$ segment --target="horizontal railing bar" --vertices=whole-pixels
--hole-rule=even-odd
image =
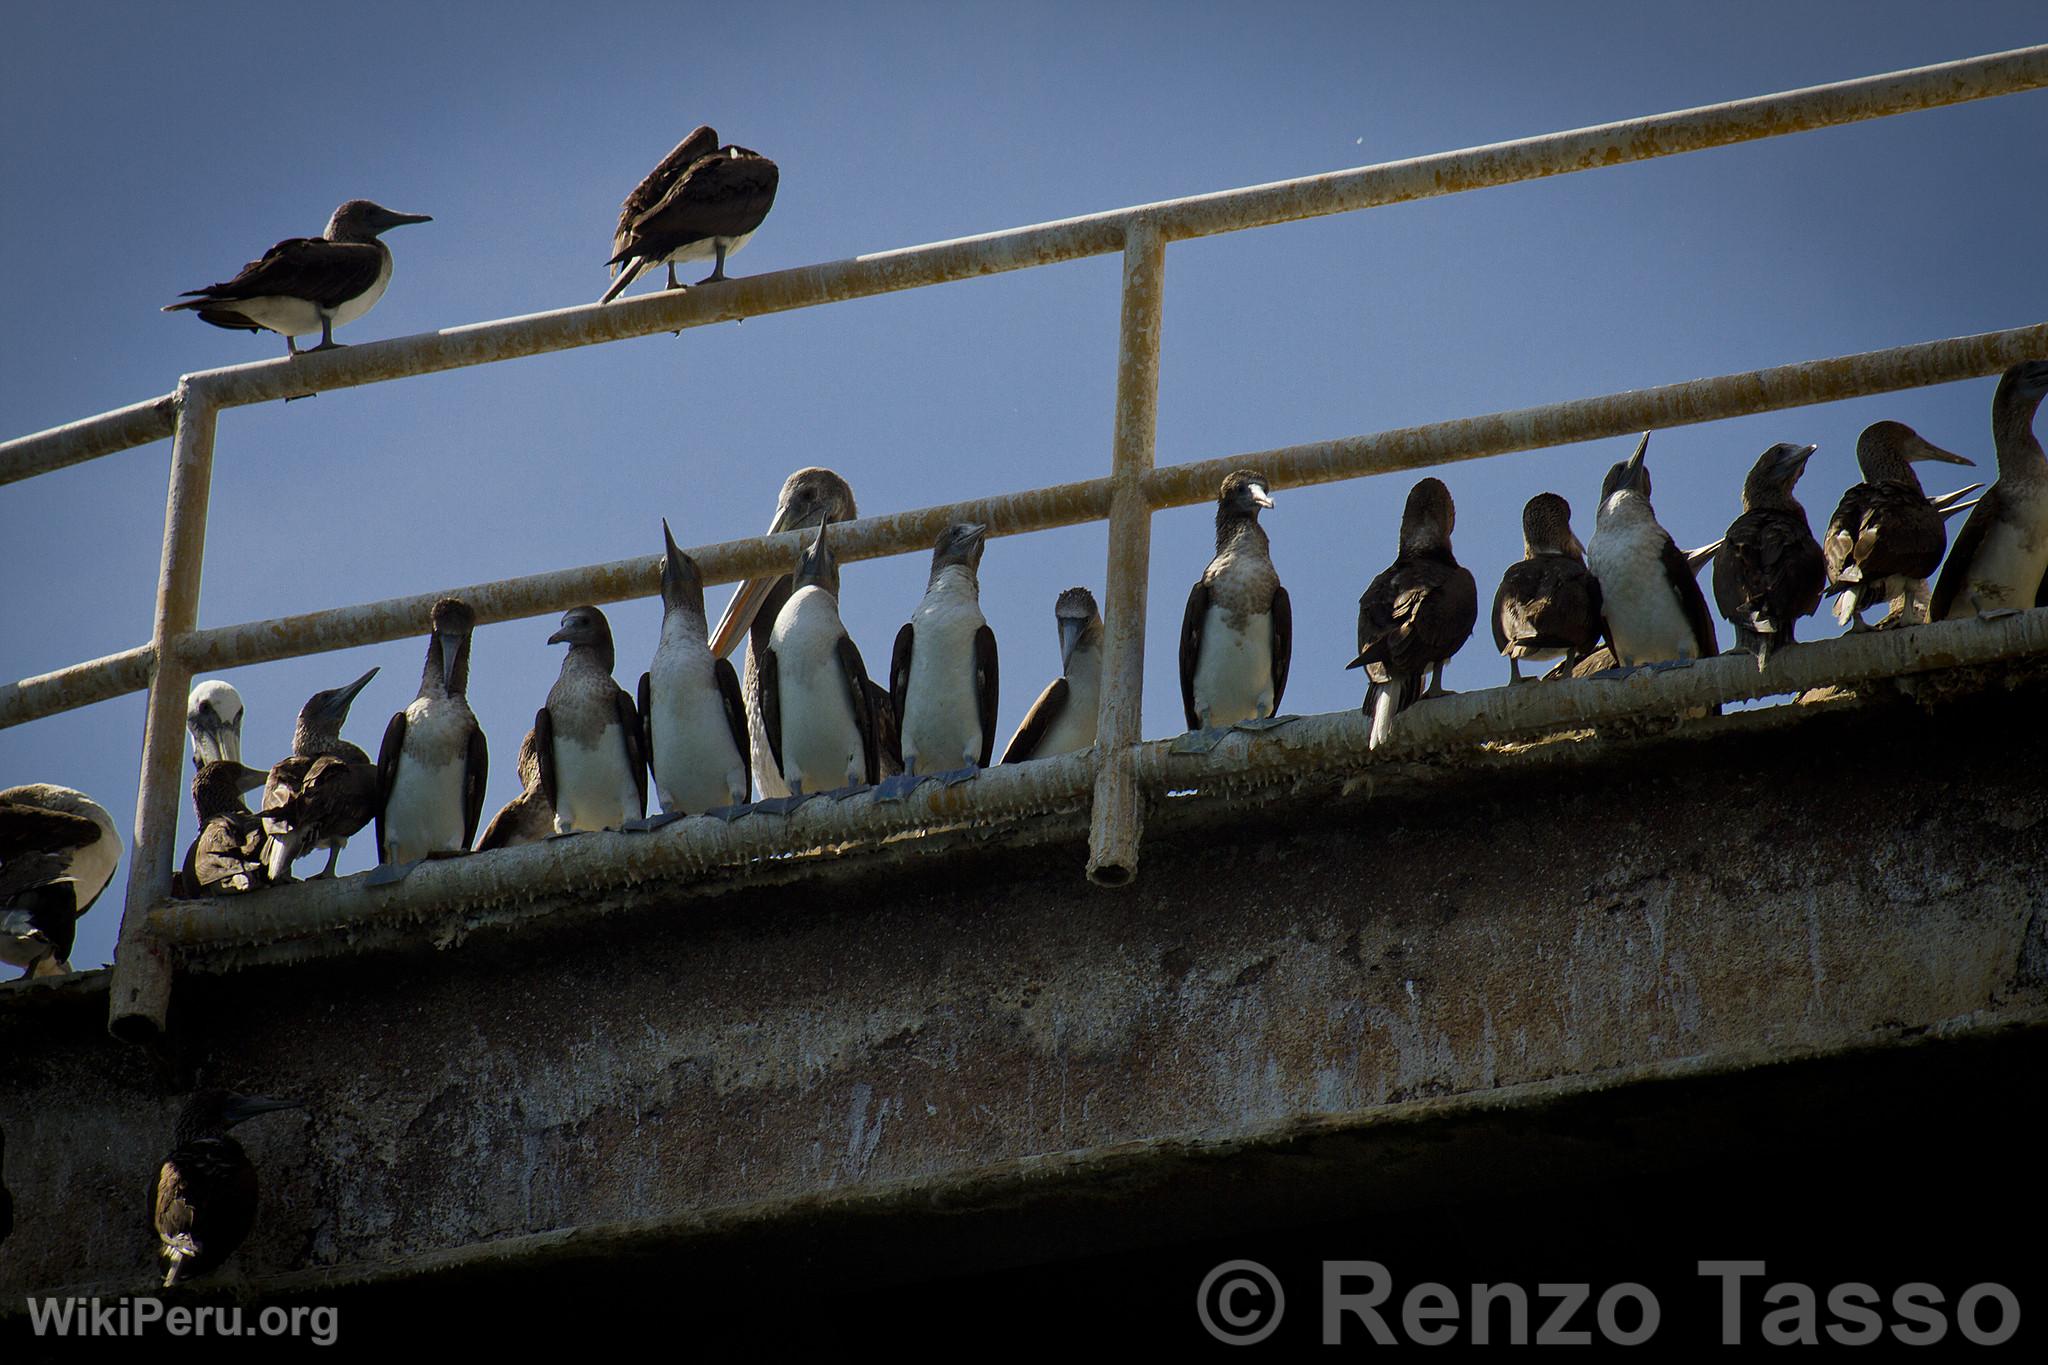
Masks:
[[[186,380],[216,406],[235,406],[824,304],[1117,251],[1132,221],[1152,221],[1167,239],[1186,239],[1626,163],[2028,90],[2048,85],[2048,45],[2034,47],[1417,158],[1151,204],[734,280],[719,288],[656,292],[607,305],[587,305],[197,373]],[[0,484],[168,435],[162,419],[133,416],[164,399],[0,444]]]
[[[785,816],[755,815],[730,824],[711,818],[686,819],[652,834],[599,833],[422,865],[396,887],[368,888],[355,878],[301,883],[235,899],[229,914],[221,901],[174,902],[151,913],[148,932],[180,957],[320,938],[343,944],[343,932],[395,925],[418,942],[438,919],[467,922],[472,907],[671,878],[728,890],[730,882],[703,880],[703,875],[743,862],[798,850],[880,841],[900,832],[1018,818],[1085,802],[1092,783],[1092,750],[1037,762],[997,766],[960,785],[926,784],[901,801],[883,802],[871,791],[842,800],[816,799]],[[1137,746],[1135,775],[1152,792],[1283,779],[1318,771],[1360,772],[1473,750],[1485,742],[1682,715],[1697,708],[1940,670],[1986,666],[2048,651],[2048,610],[1998,619],[1943,622],[1914,628],[1867,632],[1782,648],[1764,673],[1748,654],[1719,656],[1680,667],[1455,694],[1417,706],[1399,716],[1389,742],[1370,751],[1371,719],[1354,710],[1297,718],[1261,734],[1233,731],[1207,753],[1177,752],[1171,739]]]
[[[0,729],[59,712],[76,709],[147,688],[154,663],[154,647],[149,643],[99,659],[78,663],[56,671],[0,685]]]
[[[1913,388],[1994,374],[2023,360],[2048,356],[2048,323],[2044,323],[1382,432],[1162,467],[1147,476],[1148,501],[1157,509],[1210,501],[1223,476],[1236,468],[1259,468],[1275,486],[1297,486],[1373,475]],[[435,599],[461,595],[486,623],[535,616],[587,602],[601,604],[651,595],[658,590],[658,560],[652,555],[196,632],[181,638],[177,649],[195,671],[212,671],[420,635]],[[842,562],[924,551],[944,526],[961,519],[988,523],[997,537],[1105,519],[1112,484],[1096,479],[848,522],[833,542]],[[129,652],[0,689],[0,728],[146,686],[147,669],[137,674]],[[799,536],[787,533],[718,543],[693,550],[707,584],[727,582],[794,562]],[[57,691],[47,680],[62,677],[71,691]]]

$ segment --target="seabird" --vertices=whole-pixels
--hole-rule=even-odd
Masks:
[[[712,635],[710,650],[719,659],[730,655],[742,634],[750,633],[749,653],[742,677],[752,741],[751,765],[758,794],[765,799],[790,795],[766,737],[760,661],[781,610],[794,591],[789,574],[749,579],[739,586]],[[850,484],[832,470],[812,466],[792,473],[782,486],[768,535],[857,518],[858,514]],[[880,777],[901,770],[892,702],[886,690],[870,680],[867,685],[869,722],[875,733]],[[834,600],[838,596],[835,571]]]
[[[377,786],[369,758],[360,747],[339,737],[354,699],[379,670],[374,667],[346,687],[317,692],[303,705],[296,721],[292,754],[272,767],[262,796],[261,813],[271,844],[265,856],[270,882],[290,881],[290,865],[315,847],[329,850],[328,862],[319,877],[333,877],[339,853],[349,838],[377,815]],[[331,757],[356,769],[352,774],[330,769],[323,780],[321,799],[311,805],[297,801],[316,762]],[[289,808],[292,814],[271,815]]]
[[[433,854],[468,851],[476,837],[489,770],[486,739],[467,701],[466,690],[475,616],[473,609],[460,599],[443,598],[434,605],[420,686],[413,702],[390,719],[381,744],[377,767],[380,795],[377,834],[380,863],[407,863]]]
[[[1259,524],[1259,510],[1274,506],[1264,475],[1241,469],[1224,478],[1217,500],[1215,554],[1188,596],[1180,639],[1179,668],[1185,714],[1190,731],[1224,726],[1276,714],[1284,693],[1291,656],[1291,602],[1271,562],[1267,535]]]
[[[1594,535],[1588,549],[1588,567],[1598,581],[1609,641],[1620,665],[1628,666],[1712,657],[1718,650],[1715,629],[1693,567],[1656,519],[1650,500],[1651,479],[1644,462],[1649,435],[1646,431],[1629,460],[1612,466],[1604,480]]]
[[[396,213],[368,200],[348,200],[335,210],[321,238],[288,238],[271,247],[260,260],[247,263],[233,279],[182,295],[192,301],[166,305],[162,311],[196,310],[203,321],[228,329],[278,332],[286,337],[289,355],[299,354],[294,337],[318,330],[323,338],[314,351],[334,348],[332,329],[363,316],[380,299],[392,275],[392,256],[378,235],[396,226],[432,221],[429,216]]]
[[[1450,542],[1456,514],[1449,490],[1439,479],[1426,478],[1413,485],[1403,511],[1396,561],[1374,579],[1359,601],[1357,632],[1358,655],[1346,668],[1365,667],[1370,684],[1363,710],[1373,718],[1368,747],[1376,748],[1386,740],[1394,716],[1421,698],[1443,694],[1442,668],[1470,636],[1477,617],[1477,585],[1470,571],[1457,563]],[[1425,692],[1422,679],[1431,674],[1434,680]]]
[[[166,1269],[164,1289],[216,1268],[240,1245],[253,1226],[257,1200],[257,1172],[242,1146],[227,1133],[233,1126],[264,1113],[302,1107],[294,1102],[207,1088],[194,1094],[177,1120],[172,1151],[160,1163],[152,1190],[152,1220],[160,1243],[159,1254]]]
[[[187,728],[192,740],[192,761],[195,772],[208,761],[223,761],[240,764],[241,750],[240,740],[244,711],[243,701],[236,689],[225,681],[214,679],[195,683],[188,694]],[[241,766],[242,788],[245,792],[262,786],[269,776],[266,769]]]
[[[828,522],[801,554],[794,577],[794,591],[778,613],[766,648],[762,652],[762,722],[776,772],[793,795],[805,795],[880,780],[873,708],[868,702],[869,680],[860,653],[844,629],[837,606],[839,577],[836,563],[826,542]]]
[[[1826,580],[1826,561],[1802,507],[1792,492],[1816,446],[1778,442],[1761,454],[1745,479],[1742,497],[1744,510],[1729,527],[1714,561],[1713,582],[1716,605],[1734,627],[1737,647],[1753,654],[1761,671],[1775,650],[1794,642],[1798,620],[1817,611]]]
[[[624,201],[614,239],[614,280],[599,301],[610,302],[647,267],[667,265],[667,289],[677,289],[676,263],[716,258],[713,272],[697,284],[723,281],[725,258],[746,244],[772,208],[780,176],[776,163],[749,149],[733,145],[718,146],[717,135],[709,126],[700,126],[679,143]]]
[[[664,518],[663,525],[665,548],[661,581],[663,612],[660,640],[650,670],[641,676],[638,696],[645,748],[664,814],[700,813],[723,806],[745,804],[751,792],[748,724],[737,673],[728,659],[714,656],[708,646],[703,586],[697,565],[676,544]]]
[[[195,775],[191,790],[200,829],[185,856],[179,892],[188,898],[260,890],[270,884],[269,865],[265,856],[267,840],[264,823],[243,801],[236,764],[208,763]]]
[[[73,789],[38,782],[0,790],[0,961],[23,968],[25,977],[68,974],[77,920],[88,911],[109,882],[122,854],[122,842],[108,813],[94,801]]]
[[[944,529],[936,542],[925,596],[895,640],[890,673],[890,695],[906,774],[989,766],[993,755],[999,688],[997,643],[979,607],[978,567],[985,548],[987,525],[960,522]]]
[[[2035,414],[2048,390],[2048,359],[2013,366],[2002,375],[1992,402],[1992,420],[1999,476],[1981,498],[1957,536],[1936,585],[1931,608],[1932,620],[1947,620],[2047,605],[2048,573],[2048,459],[2032,429]]]
[[[570,645],[544,707],[537,713],[534,728],[542,788],[555,812],[556,833],[618,828],[645,815],[647,771],[635,702],[612,678],[615,654],[609,622],[596,606],[584,605],[568,611],[548,643]]]
[[[542,841],[554,832],[555,813],[541,787],[537,741],[531,728],[523,739],[515,763],[524,789],[494,816],[477,846],[478,852]]]
[[[1880,602],[1894,604],[1877,628],[1926,622],[1931,598],[1927,580],[1939,564],[1947,543],[1944,514],[1924,493],[1911,464],[1919,460],[1969,465],[1974,461],[1935,446],[1901,422],[1883,421],[1868,426],[1858,438],[1857,461],[1863,480],[1844,492],[1822,540],[1830,592],[1839,593],[1833,612],[1853,632],[1869,629],[1861,613]]]
[[[1087,749],[1096,742],[1104,628],[1094,596],[1086,587],[1072,587],[1059,594],[1055,612],[1062,662],[1062,676],[1052,681],[1040,694],[1007,747],[1001,762],[1012,763]]]
[[[1520,661],[1563,660],[1548,676],[1568,676],[1576,664],[1598,648],[1604,628],[1599,585],[1584,563],[1584,547],[1570,528],[1570,506],[1562,496],[1546,491],[1529,500],[1523,511],[1524,558],[1505,572],[1492,605],[1492,626],[1497,649],[1511,661],[1511,683],[1521,683]]]

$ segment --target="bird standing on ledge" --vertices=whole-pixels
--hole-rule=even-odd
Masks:
[[[610,302],[650,266],[666,265],[668,290],[680,287],[675,275],[676,263],[715,258],[714,271],[698,284],[723,281],[725,257],[746,244],[772,207],[780,177],[776,163],[749,149],[733,145],[719,146],[715,130],[701,125],[681,142],[624,200],[614,239],[614,280],[599,302]]]
[[[999,691],[997,642],[979,607],[978,567],[986,545],[987,526],[961,522],[948,527],[937,540],[924,598],[895,641],[890,676],[891,697],[906,773],[989,766],[992,759]]]
[[[1096,743],[1104,629],[1095,597],[1084,587],[1073,587],[1061,593],[1055,604],[1062,660],[1062,676],[1048,685],[1031,708],[1002,757],[1005,764],[1089,749]]]
[[[635,702],[614,680],[615,650],[609,623],[598,607],[584,604],[567,612],[548,643],[570,645],[545,705],[537,712],[534,729],[542,789],[555,812],[556,833],[617,829],[629,821],[645,817],[648,767],[642,750],[642,731]]]
[[[1649,435],[1646,431],[1629,460],[1612,466],[1604,480],[1594,534],[1588,549],[1588,566],[1598,580],[1609,639],[1618,664],[1630,666],[1709,658],[1719,650],[1714,628],[1694,567],[1657,520],[1650,500],[1651,478],[1644,462]]]
[[[1864,610],[1879,603],[1896,603],[1878,627],[1925,623],[1931,599],[1926,580],[1939,566],[1947,541],[1944,514],[1925,496],[1911,463],[1925,460],[1968,465],[1974,461],[1932,445],[1905,424],[1883,420],[1867,427],[1858,438],[1857,461],[1864,480],[1848,489],[1839,501],[1822,541],[1830,587],[1841,591],[1833,612],[1853,633],[1872,628],[1861,619]]]
[[[289,238],[275,244],[261,259],[246,264],[235,278],[184,294],[190,301],[165,306],[162,311],[196,310],[201,320],[226,329],[278,332],[286,337],[289,355],[299,354],[294,337],[319,330],[322,339],[315,351],[335,348],[332,329],[361,317],[380,299],[392,275],[392,255],[378,236],[393,227],[431,221],[429,216],[397,213],[367,200],[351,200],[338,207],[320,238]]]
[[[1992,418],[1999,477],[1979,501],[1956,538],[1936,585],[1931,611],[1933,621],[2002,614],[2041,605],[2048,582],[2048,456],[2032,430],[2033,418],[2048,390],[2048,360],[2038,360],[2011,367],[2002,376],[1994,396]]]
[[[1291,656],[1291,601],[1272,564],[1267,535],[1259,524],[1259,511],[1274,506],[1265,477],[1242,469],[1224,478],[1217,500],[1215,554],[1188,596],[1178,654],[1185,716],[1191,732],[1275,715],[1284,693]]]
[[[664,814],[702,813],[721,806],[745,804],[751,793],[748,723],[738,675],[728,659],[714,657],[709,648],[702,579],[694,560],[677,546],[664,518],[664,555],[661,582],[663,613],[660,641],[648,672],[642,674],[638,696],[644,748]]]
[[[1452,497],[1442,481],[1427,477],[1413,486],[1404,507],[1396,561],[1374,579],[1360,599],[1357,626],[1358,656],[1346,667],[1364,667],[1371,682],[1363,709],[1372,717],[1368,747],[1378,748],[1389,735],[1393,717],[1421,698],[1443,695],[1442,668],[1469,637],[1477,618],[1476,580],[1454,557],[1450,543],[1455,517]],[[1433,682],[1425,692],[1423,678],[1433,673]]]
[[[210,1088],[195,1093],[182,1112],[175,1128],[174,1148],[160,1163],[152,1190],[152,1218],[166,1272],[162,1287],[168,1288],[217,1268],[244,1240],[253,1226],[257,1201],[256,1169],[239,1143],[227,1134],[231,1127],[264,1113],[301,1106],[292,1102]]]
[[[80,792],[51,784],[28,784],[0,790],[0,961],[25,968],[27,977],[68,973],[76,923],[105,889],[122,855],[122,843],[106,810]]]
[[[475,612],[461,599],[444,598],[437,601],[430,614],[430,633],[420,685],[414,701],[388,721],[377,764],[379,791],[377,823],[378,856],[381,863],[405,863],[436,854],[468,851],[476,836],[488,774],[488,743],[466,699]]]
[[[1761,671],[1775,650],[1794,642],[1797,621],[1817,611],[1826,580],[1826,560],[1793,490],[1816,446],[1778,443],[1760,455],[1746,479],[1742,494],[1744,510],[1729,527],[1714,561],[1713,582],[1717,606],[1735,628],[1737,646],[1754,654]]]
[[[1584,548],[1570,528],[1570,506],[1562,496],[1547,492],[1531,498],[1523,510],[1524,558],[1505,572],[1493,604],[1492,621],[1497,650],[1511,660],[1511,683],[1523,682],[1519,667],[1521,661],[1563,660],[1548,676],[1569,675],[1575,665],[1598,649],[1603,627],[1599,584],[1584,563]]]

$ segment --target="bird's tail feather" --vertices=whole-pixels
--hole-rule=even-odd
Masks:
[[[1390,735],[1393,718],[1419,699],[1425,674],[1419,672],[1411,675],[1392,674],[1386,683],[1372,683],[1368,691],[1364,710],[1373,717],[1368,748],[1378,749]]]
[[[599,300],[600,304],[610,302],[629,286],[647,264],[644,257],[633,257],[621,268],[616,277]]]
[[[198,1250],[190,1235],[181,1233],[165,1240],[161,1253],[168,1264],[168,1268],[162,1286],[167,1289],[175,1286],[179,1279],[187,1259],[197,1257]]]

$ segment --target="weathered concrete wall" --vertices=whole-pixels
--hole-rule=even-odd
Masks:
[[[0,1298],[82,1285],[143,1287],[151,1263],[141,1193],[193,1078],[305,1100],[311,1114],[267,1116],[238,1131],[263,1169],[263,1214],[239,1270],[274,1285],[432,1262],[493,1241],[513,1259],[562,1253],[561,1229],[605,1229],[608,1246],[879,1209],[997,1210],[1019,1249],[1034,1201],[1083,1198],[1114,1209],[1164,1172],[1209,1153],[1209,1187],[1228,1185],[1232,1161],[1278,1142],[1433,1124],[1436,1144],[1488,1124],[1495,1164],[1514,1164],[1497,1110],[1531,1100],[2048,1020],[2048,766],[2039,693],[1984,698],[1927,715],[1907,707],[1816,717],[1788,730],[1648,741],[1573,764],[1498,765],[1400,799],[1318,793],[1226,807],[1185,800],[1156,812],[1136,885],[1092,888],[1078,840],[737,893],[387,955],[181,979],[172,1023],[179,1053],[158,1059],[103,1035],[104,988],[22,992],[0,1002],[0,1087],[20,1227],[0,1255]],[[1314,1200],[1278,1163],[1240,1163],[1259,1172],[1259,1200]],[[1425,1168],[1375,1148],[1375,1170],[1351,1171],[1352,1186],[1399,1183]],[[1770,1130],[1757,1115],[1724,1116],[1716,1141]]]

